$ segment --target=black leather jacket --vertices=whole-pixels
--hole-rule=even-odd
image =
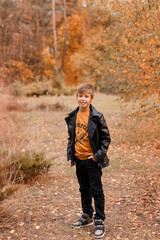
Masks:
[[[108,148],[111,141],[109,131],[104,118],[103,114],[99,112],[90,104],[90,114],[88,124],[88,134],[92,150],[94,154],[94,156],[93,156],[98,162],[99,167],[103,168],[108,166],[109,164],[109,160],[106,153],[107,153]],[[67,158],[68,160],[72,160],[74,162],[74,151],[75,132],[76,116],[79,109],[79,107],[78,107],[72,111],[65,119],[66,122],[68,127],[68,134],[69,136],[68,141],[67,154]]]

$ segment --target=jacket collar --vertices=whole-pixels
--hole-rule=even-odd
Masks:
[[[102,114],[96,110],[93,106],[94,105],[90,104],[91,114],[92,117],[98,117]]]
[[[90,112],[92,117],[94,118],[95,117],[99,117],[100,116],[100,112],[99,112],[94,108],[92,104],[90,104]],[[68,116],[69,118],[75,115],[75,113],[76,115],[79,109],[79,106],[76,108],[71,112],[70,112]]]

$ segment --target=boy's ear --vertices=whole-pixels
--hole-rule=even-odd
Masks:
[[[91,103],[94,99],[94,95],[91,99]]]

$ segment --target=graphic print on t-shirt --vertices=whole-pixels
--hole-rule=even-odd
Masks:
[[[88,126],[84,124],[78,123],[76,123],[76,136],[75,143],[79,142],[79,143],[83,145],[85,141],[86,142],[89,140],[84,138],[87,136],[88,130]]]
[[[76,128],[75,145],[75,156],[80,159],[83,160],[87,159],[89,156],[93,155],[93,153],[90,145],[88,133],[88,123],[90,111],[89,110],[86,112],[82,113],[78,112],[77,114],[76,123]]]

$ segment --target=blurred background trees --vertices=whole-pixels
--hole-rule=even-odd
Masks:
[[[89,0],[5,0],[0,0],[0,82],[5,82],[6,85],[12,84],[18,88],[23,85],[31,84],[35,91],[36,85],[40,85],[43,90],[40,94],[46,94],[46,92],[54,94],[56,91],[49,91],[49,86],[53,87],[66,88],[66,86],[75,86],[80,83],[88,81],[94,84],[96,88],[106,93],[120,94],[126,99],[146,98],[151,95],[159,94],[160,84],[159,78],[160,70],[160,59],[159,55],[160,43],[160,21],[159,2],[156,0],[123,1]]]

